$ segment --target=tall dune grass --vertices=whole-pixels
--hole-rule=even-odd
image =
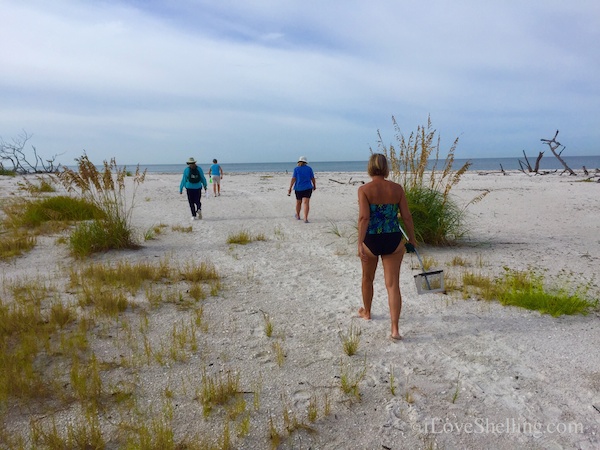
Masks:
[[[146,171],[140,172],[138,165],[133,176],[133,189],[129,204],[126,194],[126,178],[129,173],[125,167],[119,168],[114,157],[109,161],[104,160],[103,167],[100,171],[85,154],[76,160],[78,171],[64,166],[57,179],[69,193],[75,193],[98,207],[106,216],[102,219],[95,219],[91,222],[80,224],[71,235],[70,242],[72,252],[76,256],[83,257],[95,252],[111,249],[136,248],[138,244],[131,226],[131,218],[137,187],[144,182]]]
[[[378,150],[387,156],[390,166],[390,179],[400,184],[404,187],[413,218],[417,239],[422,242],[434,245],[449,245],[467,233],[464,221],[464,208],[460,208],[450,196],[452,188],[458,184],[462,175],[471,167],[471,161],[467,162],[457,169],[453,168],[458,138],[456,138],[445,156],[441,158],[440,149],[440,137],[433,128],[430,116],[425,126],[420,126],[406,138],[403,134],[395,118],[392,118],[397,144],[385,145],[378,130]],[[484,198],[485,193],[469,202],[474,203]]]

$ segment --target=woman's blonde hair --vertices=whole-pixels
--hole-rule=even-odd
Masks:
[[[389,174],[389,168],[386,156],[382,154],[374,153],[376,154],[372,154],[369,160],[367,168],[369,176],[380,176],[387,177]]]

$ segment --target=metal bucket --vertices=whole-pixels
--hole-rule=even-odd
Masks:
[[[444,283],[443,270],[433,270],[414,275],[414,278],[418,294],[445,292]]]

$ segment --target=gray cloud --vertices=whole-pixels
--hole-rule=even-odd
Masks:
[[[217,155],[222,162],[276,161],[292,160],[300,153],[319,155],[319,160],[364,160],[370,147],[376,147],[378,128],[389,142],[393,142],[392,114],[407,134],[426,122],[429,114],[447,146],[459,135],[458,157],[519,156],[522,149],[538,152],[540,137],[550,137],[558,127],[571,155],[599,154],[600,55],[598,51],[600,8],[595,1],[579,1],[569,5],[559,1],[424,2],[360,1],[307,2],[213,2],[205,1],[167,2],[106,1],[102,2],[21,2],[8,0],[0,4],[4,25],[0,30],[0,62],[0,135],[7,140],[24,129],[34,135],[34,145],[45,154],[60,153],[67,164],[85,149],[94,160],[116,156],[121,163],[171,163],[196,150],[199,158]]]

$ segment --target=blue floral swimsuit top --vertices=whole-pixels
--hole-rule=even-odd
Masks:
[[[370,204],[370,218],[367,230],[367,234],[379,234],[400,232],[400,228],[398,218],[399,209],[397,204]]]

